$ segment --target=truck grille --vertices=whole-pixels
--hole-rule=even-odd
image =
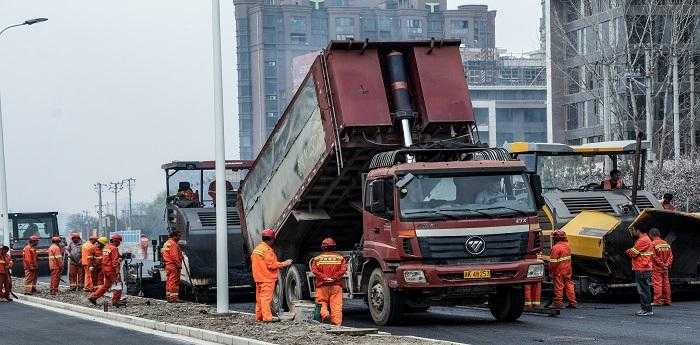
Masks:
[[[599,196],[594,197],[574,197],[562,198],[563,202],[568,209],[571,214],[577,214],[585,210],[604,212],[609,213],[613,213],[615,212],[613,208],[609,203],[605,197]]]
[[[639,209],[649,209],[654,208],[654,206],[647,196],[641,195],[637,195],[636,200],[636,204]]]
[[[203,227],[216,227],[216,212],[214,211],[212,212],[198,212],[199,220]],[[233,226],[240,225],[240,219],[237,211],[227,211],[227,222],[228,226]]]
[[[456,237],[425,237],[419,238],[419,244],[423,257],[431,261],[439,262],[444,260],[449,261],[456,259],[463,259],[466,264],[470,263],[485,262],[504,262],[522,260],[526,254],[528,238],[528,232],[519,232],[519,233],[484,235],[479,236],[485,241],[485,249],[483,253],[476,255],[471,254],[466,251],[465,243],[472,236]]]

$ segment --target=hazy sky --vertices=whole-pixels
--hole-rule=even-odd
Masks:
[[[11,211],[24,211],[95,212],[96,196],[91,184],[136,177],[134,200],[150,200],[165,187],[160,165],[166,161],[211,159],[213,155],[213,135],[210,0],[133,0],[111,1],[79,0],[0,0],[0,28],[34,17],[48,17],[48,22],[11,29],[0,38],[0,86],[5,132],[9,203]],[[537,48],[538,36],[539,0],[448,0],[449,8],[461,4],[485,4],[498,11],[496,19],[496,46],[519,52]],[[232,1],[221,0],[224,89],[228,159],[238,158],[235,82],[235,42]],[[108,202],[114,195],[104,194]]]

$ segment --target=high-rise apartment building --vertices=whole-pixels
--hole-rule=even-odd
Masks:
[[[452,10],[446,10],[446,0],[390,0],[386,1],[370,0],[234,0],[237,44],[238,74],[239,128],[241,159],[252,159],[263,144],[293,95],[294,76],[293,62],[295,58],[325,48],[329,40],[363,39],[378,40],[403,40],[451,38],[460,38],[466,48],[495,49],[495,12],[484,5],[464,5]]]

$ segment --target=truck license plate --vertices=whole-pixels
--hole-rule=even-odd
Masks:
[[[472,271],[464,271],[464,279],[486,279],[491,277],[491,273],[490,270],[474,270]]]

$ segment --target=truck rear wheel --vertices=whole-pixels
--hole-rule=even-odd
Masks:
[[[498,321],[507,322],[511,322],[517,320],[522,315],[524,307],[524,294],[522,289],[510,286],[496,288],[497,289],[496,293],[489,296],[489,300],[488,302],[489,308],[492,314]]]
[[[284,282],[284,290],[287,309],[291,311],[293,309],[294,301],[300,300],[309,299],[309,289],[307,285],[305,266],[301,264],[293,264],[287,270]]]
[[[381,268],[375,268],[369,278],[367,294],[369,308],[373,321],[378,325],[382,326],[396,323],[400,317],[403,304],[401,296],[399,292],[389,288]]]

